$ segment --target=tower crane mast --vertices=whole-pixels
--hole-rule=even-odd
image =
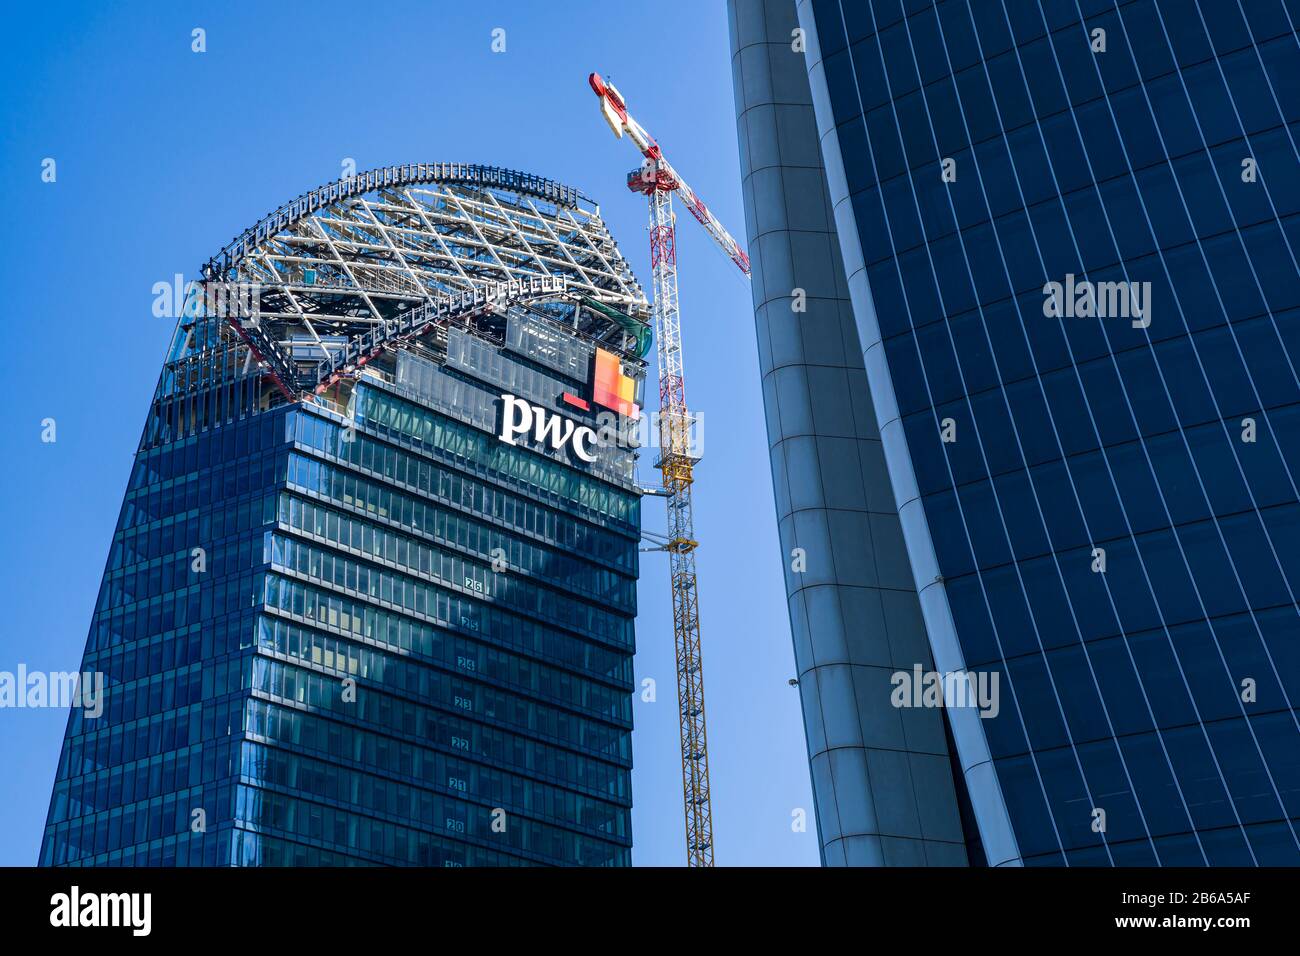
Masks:
[[[661,472],[667,507],[667,539],[663,547],[669,554],[673,612],[688,866],[714,866],[714,856],[695,550],[698,546],[694,530],[692,495],[693,469],[699,459],[690,444],[694,419],[686,405],[678,292],[673,193],[677,195],[723,251],[747,277],[750,272],[749,257],[698,196],[669,163],[658,143],[629,115],[625,101],[616,89],[593,72],[587,80],[600,101],[601,112],[616,137],[628,137],[643,155],[643,164],[627,176],[628,187],[648,198],[650,249],[654,298],[652,308],[659,372],[659,455],[655,465]]]

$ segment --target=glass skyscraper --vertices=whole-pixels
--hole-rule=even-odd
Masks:
[[[732,52],[765,406],[824,862],[847,865],[960,862],[929,853],[935,843],[963,843],[972,865],[1294,865],[1300,862],[1300,492],[1300,266],[1300,6],[1280,0],[986,0],[731,0]],[[910,682],[934,669],[995,691],[983,707],[950,698],[941,721],[917,718]],[[916,771],[947,754],[950,777],[934,782]]]
[[[630,854],[631,688],[640,513],[634,419],[649,341],[646,300],[592,203],[574,189],[514,171],[452,163],[373,169],[288,202],[221,250],[189,291],[141,439],[92,622],[82,670],[105,674],[106,704],[98,719],[73,710],[59,763],[40,860],[43,865],[628,865]]]

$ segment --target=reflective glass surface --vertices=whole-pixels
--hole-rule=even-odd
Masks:
[[[628,450],[604,451],[593,467],[497,440],[498,395],[525,381],[555,410],[560,390],[583,393],[585,370],[542,368],[521,352],[459,339],[454,368],[423,362],[420,391],[395,377],[358,383],[346,415],[308,404],[272,407],[246,382],[230,390],[220,424],[179,410],[189,401],[159,389],[116,529],[81,669],[105,674],[106,703],[97,719],[73,711],[62,752],[41,854],[42,865],[627,865],[630,861],[631,700],[639,513]]]
[[[1300,612],[1295,601],[1300,584],[1300,336],[1300,152],[1300,8],[1280,0],[1164,2],[809,0],[821,58],[811,74],[825,96],[842,165],[840,225],[853,225],[930,538],[966,665],[1001,676],[1001,715],[981,722],[1022,857],[1030,865],[1295,865],[1300,863]]]

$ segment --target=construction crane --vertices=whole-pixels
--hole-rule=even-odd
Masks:
[[[686,405],[682,356],[673,193],[677,194],[719,247],[748,276],[750,272],[749,257],[665,158],[659,145],[628,113],[626,102],[616,89],[593,72],[587,80],[600,101],[602,115],[618,139],[626,134],[645,157],[641,166],[627,175],[628,188],[648,197],[650,249],[654,294],[652,311],[659,369],[659,456],[654,466],[661,471],[664,496],[667,501],[668,530],[662,549],[669,553],[673,609],[688,867],[714,866],[714,856],[695,550],[699,546],[694,531],[691,488],[697,456],[691,446],[693,418]]]

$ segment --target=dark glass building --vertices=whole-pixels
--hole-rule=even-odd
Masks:
[[[328,185],[284,205],[224,248],[189,292],[137,452],[81,668],[105,674],[106,704],[98,720],[73,711],[60,759],[40,860],[43,865],[624,865],[629,864],[632,658],[640,524],[630,397],[638,396],[649,338],[646,300],[591,202],[571,188],[512,171],[453,163],[382,168]]]
[[[1300,151],[1300,7],[1285,1],[971,0],[732,0],[732,50],[760,350],[783,549],[804,548],[807,570],[787,573],[824,858],[827,863],[913,863],[896,845],[960,837],[973,865],[1295,865],[1300,862],[1300,493]],[[929,672],[983,680],[989,699],[946,698],[942,735],[912,734],[913,706],[939,703],[910,689]],[[932,790],[916,776],[915,758],[944,751],[951,755],[952,776]],[[881,587],[921,612],[892,619],[856,609]],[[855,527],[826,517],[841,509],[868,514]],[[866,773],[826,773],[838,758],[868,767]],[[904,587],[891,584],[903,559],[911,566]]]

